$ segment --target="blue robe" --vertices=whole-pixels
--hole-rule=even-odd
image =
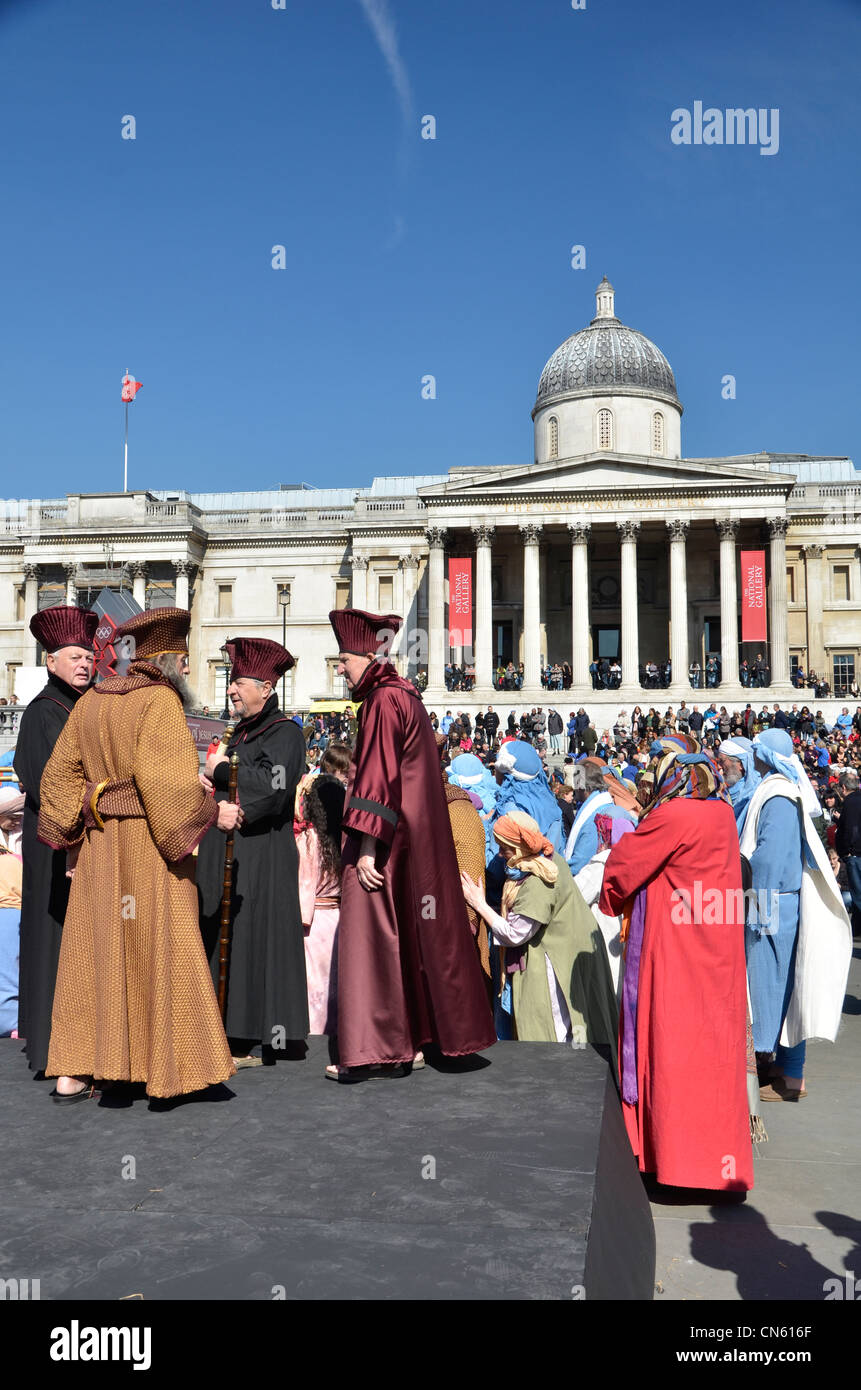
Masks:
[[[803,872],[803,853],[797,809],[794,803],[782,796],[771,798],[762,806],[757,826],[757,844],[751,856],[752,888],[758,895],[749,913],[745,929],[745,938],[755,1051],[766,1052],[776,1051],[793,986],[799,915],[799,898]]]

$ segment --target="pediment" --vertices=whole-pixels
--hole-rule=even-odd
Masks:
[[[508,498],[515,495],[580,493],[594,490],[645,491],[692,486],[701,488],[712,483],[723,491],[730,485],[788,490],[797,482],[794,476],[717,460],[659,460],[638,456],[596,455],[518,467],[454,472],[446,482],[419,489],[419,495],[427,501],[501,497]]]

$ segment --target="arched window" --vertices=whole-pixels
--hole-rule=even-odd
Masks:
[[[558,417],[550,417],[548,424],[548,442],[549,448],[548,457],[551,459],[557,459],[559,455],[558,450],[559,444]]]
[[[612,411],[606,407],[598,411],[597,418],[597,449],[613,451],[613,418]]]
[[[664,450],[664,418],[662,412],[654,412],[652,419],[652,452],[656,454],[663,454]]]

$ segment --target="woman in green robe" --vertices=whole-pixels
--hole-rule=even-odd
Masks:
[[[507,865],[501,916],[489,905],[480,886],[463,872],[461,878],[465,899],[486,922],[503,954],[501,979],[511,983],[515,1035],[520,1041],[567,1042],[576,1047],[592,1044],[608,1048],[615,1069],[618,1014],[606,950],[601,933],[566,864],[528,814],[515,810],[495,821],[493,832]]]

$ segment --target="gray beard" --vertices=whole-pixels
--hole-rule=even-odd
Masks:
[[[185,712],[192,712],[197,706],[197,701],[195,693],[191,688],[187,680],[183,677],[177,674],[169,674],[168,679],[179,695],[181,699]]]

